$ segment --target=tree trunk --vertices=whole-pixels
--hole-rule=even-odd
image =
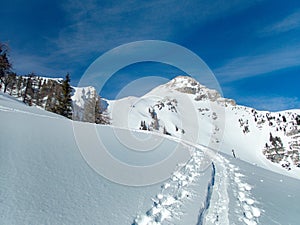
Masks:
[[[8,85],[9,84],[4,83],[4,93],[6,93]]]

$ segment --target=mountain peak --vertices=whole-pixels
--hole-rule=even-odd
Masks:
[[[169,82],[166,84],[170,87],[180,88],[189,87],[195,87],[193,88],[201,87],[205,87],[202,85],[197,81],[193,78],[189,76],[185,76],[181,75],[174,78]]]
[[[204,97],[202,96],[205,96],[205,98],[208,98],[214,101],[222,96],[215,90],[210,89],[203,85],[193,78],[188,76],[178,76],[176,77],[166,84],[166,86],[177,91],[184,93],[191,94],[195,95],[197,99],[199,98],[203,99]]]

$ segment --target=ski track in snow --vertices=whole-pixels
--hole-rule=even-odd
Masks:
[[[261,214],[261,210],[257,206],[258,202],[252,197],[251,192],[252,187],[247,183],[243,181],[245,176],[239,172],[239,168],[233,165],[226,159],[220,155],[216,154],[213,159],[216,165],[216,171],[215,184],[212,195],[211,200],[211,207],[209,208],[203,224],[216,224],[214,225],[223,224],[230,224],[228,215],[229,205],[229,198],[228,194],[231,190],[236,200],[234,203],[236,205],[234,215],[238,218],[239,224],[255,225],[259,222],[258,218],[259,218]]]
[[[211,180],[208,185],[207,189],[207,193],[205,201],[204,206],[200,211],[197,223],[197,225],[202,225],[205,217],[206,217],[207,212],[210,206],[211,199],[214,186],[215,182],[215,172],[216,172],[214,163],[212,163],[212,171]]]
[[[204,172],[201,168],[201,162],[207,155],[211,157],[212,161],[211,167],[212,173],[207,189],[206,197],[199,212],[199,216],[197,225],[213,225],[233,224],[229,220],[229,191],[232,191],[235,199],[235,210],[234,215],[241,224],[254,225],[259,223],[259,218],[262,210],[257,207],[258,202],[252,197],[251,192],[252,187],[248,183],[244,182],[244,175],[239,172],[239,167],[232,165],[226,158],[207,149],[204,152],[194,147],[190,147],[192,151],[190,160],[174,172],[171,178],[165,183],[162,186],[161,192],[153,199],[153,207],[143,215],[138,215],[135,219],[132,225],[159,225],[167,222],[171,222],[173,218],[180,218],[180,207],[183,203],[184,199],[192,200],[192,194],[188,191],[187,187],[193,183],[197,177],[201,176]]]
[[[133,225],[159,225],[175,217],[179,218],[181,214],[180,211],[180,206],[183,205],[183,200],[191,198],[193,194],[188,191],[188,186],[194,182],[198,177],[202,175],[203,171],[203,162],[205,159],[203,152],[194,150],[196,149],[191,147],[191,158],[185,165],[181,165],[172,175],[170,179],[165,183],[162,186],[161,192],[153,199],[153,207],[147,211],[145,215],[138,215],[134,221]],[[206,166],[205,170],[208,168]]]
[[[226,168],[226,166],[223,161],[221,157],[217,155],[216,156],[212,155],[210,156],[214,157],[212,161],[215,161],[216,171],[215,180],[213,190],[211,196],[211,201],[210,206],[206,211],[205,216],[199,225],[202,224],[229,224],[228,211],[229,198],[228,195],[228,174]]]

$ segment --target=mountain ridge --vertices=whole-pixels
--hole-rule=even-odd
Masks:
[[[229,155],[235,155],[245,161],[294,177],[300,178],[300,162],[299,158],[300,146],[300,109],[286,110],[277,112],[261,111],[245,106],[237,105],[233,99],[224,98],[215,90],[209,89],[191,77],[185,76],[179,76],[153,89],[142,97],[131,96],[116,100],[104,100],[107,105],[107,115],[102,122],[107,123],[109,118],[113,126],[131,129],[139,129],[157,132],[183,139],[192,143],[204,145],[223,152]],[[102,100],[93,86],[87,87],[73,87],[72,97],[73,105],[73,120],[95,123],[95,108]],[[59,83],[62,79],[42,78],[39,83],[51,81]],[[45,105],[48,99],[43,99]],[[14,90],[9,91],[14,94]]]
[[[235,155],[245,161],[294,177],[300,178],[300,162],[299,158],[300,146],[300,110],[296,109],[276,112],[260,111],[250,107],[237,105],[234,100],[222,97],[217,91],[209,89],[190,77],[179,76],[166,83],[155,88],[140,98],[136,97],[130,97],[112,101],[108,101],[108,111],[112,125],[125,128],[134,129],[140,129],[152,131],[174,136],[195,143],[207,146],[230,155]]]

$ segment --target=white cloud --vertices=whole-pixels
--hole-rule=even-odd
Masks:
[[[240,99],[240,102],[248,106],[254,107],[255,108],[259,110],[274,111],[280,111],[290,109],[300,108],[300,102],[298,98],[296,97],[277,97],[265,96],[261,96],[259,97],[248,97]]]
[[[21,73],[27,73],[34,69],[36,73],[46,74],[61,73],[57,69],[67,68],[72,69],[72,65],[84,65],[88,60],[96,58],[102,53],[122,44],[134,41],[149,39],[158,39],[172,41],[180,40],[198,27],[206,22],[228,14],[232,14],[248,7],[255,3],[251,0],[234,0],[226,3],[222,0],[213,1],[177,1],[173,0],[139,1],[134,0],[126,1],[106,1],[88,0],[84,1],[80,0],[63,0],[60,4],[65,13],[64,23],[70,24],[62,29],[57,37],[52,39],[46,38],[49,56],[45,57],[40,57],[38,53],[31,55],[14,54],[16,70]]]
[[[271,35],[289,31],[291,30],[298,29],[300,28],[300,11],[297,11],[290,15],[282,19],[282,20],[270,25],[259,31],[259,34],[264,36],[265,35]]]
[[[237,0],[224,3],[224,1],[220,0],[214,2],[208,1],[187,1],[179,2],[174,0],[152,1],[116,1],[112,3],[109,1],[105,3],[94,0],[89,0],[85,1],[79,0],[65,0],[62,6],[66,13],[66,17],[69,21],[70,25],[61,31],[58,39],[54,40],[60,50],[58,54],[74,57],[74,60],[79,60],[78,56],[81,56],[87,53],[103,52],[119,45],[133,41],[150,39],[173,40],[179,39],[187,33],[192,32],[194,28],[208,21],[223,15],[233,13],[248,7],[254,3],[249,0],[239,1]]]
[[[267,73],[282,69],[288,68],[300,65],[300,45],[291,44],[290,46],[286,47],[279,48],[280,44],[279,42],[277,49],[276,46],[272,49],[266,49],[265,53],[252,55],[249,55],[233,58],[220,67],[215,69],[214,71],[218,78],[219,78],[224,82],[230,82],[235,80],[239,80],[244,78],[256,76]],[[300,11],[296,11],[281,20],[274,23],[261,29],[257,32],[259,36],[268,36],[281,33],[300,28]]]
[[[287,48],[281,49],[264,54],[258,55],[245,56],[232,59],[221,67],[214,70],[214,72],[217,76],[220,79],[224,82],[230,82],[235,80],[239,80],[244,78],[251,77],[271,72],[282,69],[296,66],[300,66],[300,46],[292,46]]]

